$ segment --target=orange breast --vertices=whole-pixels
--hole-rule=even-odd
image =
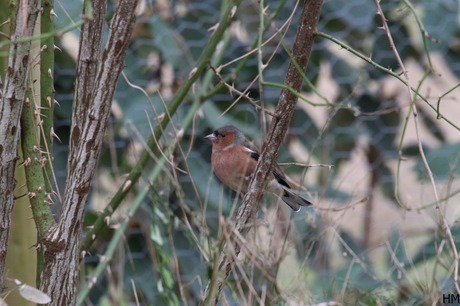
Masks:
[[[232,189],[238,192],[246,192],[251,176],[250,176],[254,170],[257,162],[250,157],[248,153],[236,147],[235,148],[231,148],[226,151],[217,151],[212,153],[212,160],[213,170],[215,174],[222,183]]]

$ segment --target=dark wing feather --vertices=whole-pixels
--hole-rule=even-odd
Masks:
[[[291,186],[287,183],[286,178],[284,174],[278,165],[276,164],[273,169],[272,172],[275,178],[280,185],[285,186],[283,187],[291,188]],[[243,143],[243,147],[244,146],[250,150],[250,155],[254,160],[258,161],[260,156],[260,155],[257,151],[257,149],[252,143],[247,140]]]
[[[291,187],[286,181],[285,175],[277,169],[275,169],[279,167],[280,166],[276,165],[272,172],[274,173],[275,178],[279,184],[286,187],[290,189]]]
[[[249,149],[251,158],[252,158],[257,161],[259,160],[260,154],[258,152],[257,148],[250,142],[246,139],[242,145],[248,149]]]

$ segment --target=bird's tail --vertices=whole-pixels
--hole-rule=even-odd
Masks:
[[[295,211],[299,211],[300,210],[300,206],[308,206],[312,205],[312,203],[295,193],[290,190],[283,188],[284,192],[281,198],[281,199]]]

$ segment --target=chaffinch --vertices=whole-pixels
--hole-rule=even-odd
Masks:
[[[254,145],[248,141],[240,130],[231,125],[226,125],[216,130],[205,138],[212,142],[212,153],[211,160],[213,171],[219,180],[225,185],[229,187],[238,193],[246,193],[248,187],[260,155]],[[308,201],[294,192],[288,183],[285,175],[276,163],[269,175],[267,186],[265,190],[274,194],[280,198],[295,211],[299,211],[301,206],[313,205]]]

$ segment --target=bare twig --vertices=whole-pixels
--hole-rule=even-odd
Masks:
[[[274,117],[270,129],[263,146],[261,155],[247,192],[235,216],[235,229],[240,232],[244,237],[250,229],[249,223],[253,219],[266,182],[269,172],[278,154],[279,148],[292,118],[297,100],[297,96],[289,90],[283,90],[280,97],[275,113],[282,114],[280,117]],[[311,52],[322,5],[322,0],[312,0],[304,3],[296,38],[294,45],[292,54],[295,61],[302,71],[306,69],[307,63]],[[225,246],[221,253],[219,266],[217,271],[213,271],[213,275],[206,289],[205,295],[202,304],[207,305],[213,305],[218,303],[220,293],[224,286],[227,278],[234,266],[234,259],[240,252],[240,247],[236,244],[232,255],[228,256],[225,252]],[[285,79],[285,85],[287,85],[299,93],[303,80],[303,76],[297,70],[294,64],[290,62]]]
[[[242,98],[243,98],[256,108],[256,110],[262,111],[269,115],[273,117],[277,117],[279,116],[275,113],[259,105],[250,97],[249,98],[248,89],[247,89],[243,92],[242,92],[237,89],[232,85],[228,84],[222,77],[218,71],[212,66],[210,66],[221,83],[222,84],[229,90],[230,94],[235,93],[239,94],[238,100]]]
[[[415,102],[415,96],[411,87],[407,69],[406,69],[392,38],[390,30],[385,17],[379,3],[379,0],[374,0],[377,10],[377,14],[381,17],[383,28],[386,34],[392,50],[402,70],[409,96],[411,101],[413,101],[412,110],[412,116],[413,116],[419,152],[431,183],[436,201],[436,211],[437,211],[441,229],[443,230],[450,244],[453,254],[453,278],[456,291],[460,294],[460,288],[458,282],[459,257],[453,236],[446,218],[443,213],[439,208],[439,198],[435,180],[429,164],[426,158],[419,131],[418,122],[418,114]]]

